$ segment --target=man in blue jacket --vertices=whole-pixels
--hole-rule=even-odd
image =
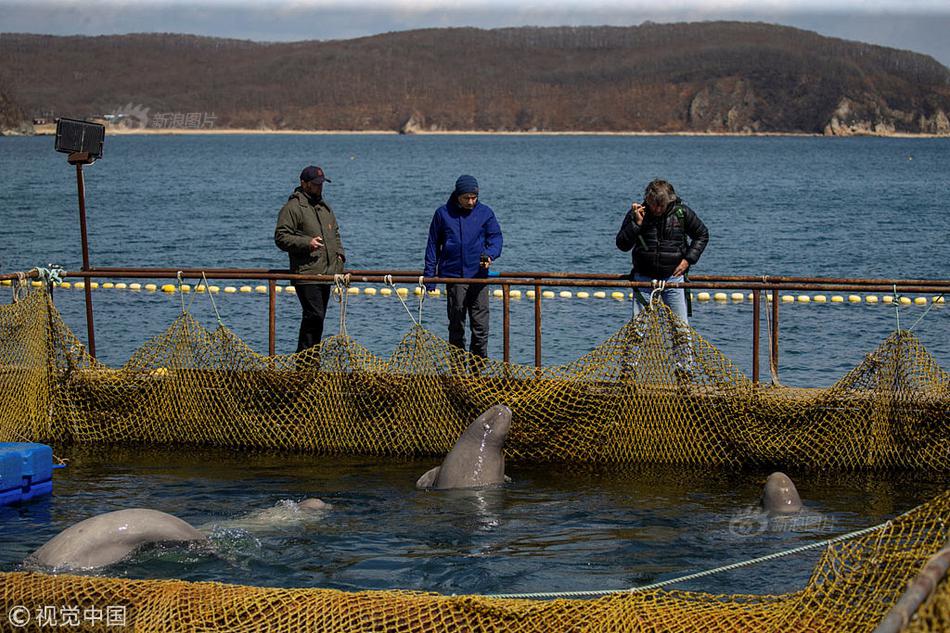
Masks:
[[[425,255],[424,277],[439,277],[479,278],[488,276],[488,268],[501,254],[503,241],[500,227],[491,208],[478,201],[478,181],[470,175],[462,175],[457,179],[454,190],[447,203],[436,210],[430,225]],[[470,353],[484,358],[488,357],[489,311],[489,286],[481,284],[447,284],[446,290],[449,327],[449,343],[464,350],[465,344],[465,317],[469,316],[471,328]],[[434,290],[435,284],[427,284],[427,290]]]

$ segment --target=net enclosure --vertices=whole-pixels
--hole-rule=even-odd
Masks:
[[[120,369],[96,362],[65,324],[42,288],[0,309],[0,441],[37,441],[59,446],[77,444],[195,445],[380,456],[432,456],[446,453],[470,421],[490,405],[506,403],[514,413],[505,453],[512,460],[598,465],[683,464],[729,467],[763,466],[821,470],[887,470],[950,472],[950,377],[909,331],[897,330],[829,389],[798,389],[757,386],[695,330],[681,325],[663,305],[645,311],[584,357],[564,366],[537,368],[472,357],[418,326],[410,329],[389,358],[380,358],[344,334],[298,355],[258,355],[228,328],[206,329],[186,310],[159,336],[144,343]],[[722,595],[672,590],[617,593],[595,599],[507,599],[394,591],[350,592],[320,589],[280,589],[169,580],[139,580],[17,572],[0,573],[1,613],[22,605],[71,604],[83,609],[120,605],[126,626],[141,631],[872,631],[898,600],[907,585],[950,539],[950,492],[946,492],[871,533],[827,547],[803,590],[781,595]],[[907,631],[950,631],[950,587],[944,573],[905,625]],[[104,621],[82,626],[89,630],[111,630]],[[43,630],[34,619],[21,630]]]
[[[72,605],[79,614],[108,605],[119,612],[128,630],[156,632],[188,631],[277,632],[319,631],[334,632],[395,631],[406,633],[492,631],[511,633],[540,631],[755,632],[801,631],[839,633],[872,631],[931,557],[947,542],[950,493],[944,493],[871,533],[827,547],[817,563],[806,586],[800,591],[779,595],[719,594],[660,590],[618,593],[591,600],[569,599],[546,600],[504,599],[479,596],[453,596],[401,591],[342,592],[337,590],[264,588],[216,583],[195,583],[173,580],[138,580],[16,572],[0,573],[0,608],[3,614],[18,606],[30,609],[37,605]],[[938,632],[950,630],[950,588],[945,575],[916,611],[904,630]],[[86,630],[118,630],[102,622],[84,624]],[[18,630],[43,631],[32,615],[28,626]]]
[[[96,362],[64,323],[44,290],[37,290],[18,302],[0,308],[0,441],[38,441],[58,446],[77,444],[195,445],[306,452],[409,457],[445,455],[470,421],[493,404],[506,403],[514,413],[505,453],[512,460],[600,465],[679,464],[733,467],[758,466],[829,470],[950,470],[950,378],[912,333],[898,329],[829,389],[766,387],[755,384],[695,330],[679,323],[663,304],[645,311],[586,355],[564,366],[540,368],[475,357],[416,325],[407,332],[389,358],[378,357],[347,335],[337,335],[300,354],[263,357],[227,328],[206,329],[186,310],[160,335],[142,345],[120,369]]]

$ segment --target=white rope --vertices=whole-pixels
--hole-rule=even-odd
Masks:
[[[675,584],[745,567],[814,549],[824,547],[871,533],[889,526],[892,520],[878,525],[822,541],[752,559],[731,564],[676,578],[641,586],[624,589],[544,593],[502,594],[491,594],[483,597],[503,599],[543,599],[597,597],[614,594],[643,592]]]
[[[655,279],[651,281],[655,289],[651,292],[649,302],[650,306],[653,306],[655,301],[660,301],[656,298],[664,292],[666,285],[666,280],[657,280]]]
[[[413,323],[417,326],[419,325],[405,301],[401,297],[393,281],[391,273],[384,277],[385,284],[386,283],[393,288],[394,292],[393,292],[402,304]]]
[[[208,295],[212,305],[219,327],[225,327],[219,313],[207,280],[206,275],[204,271],[202,271],[202,277],[203,283],[205,290]]]
[[[54,264],[48,264],[48,268],[37,267],[36,269],[40,278],[44,280],[47,285],[62,283],[62,277],[67,271],[61,267]]]
[[[194,288],[194,293],[189,301],[187,306],[188,312],[191,312],[191,309],[194,303],[197,298],[197,288]],[[180,293],[182,289],[181,285],[180,284],[179,291]]]
[[[418,325],[422,326],[423,318],[423,304],[427,293],[424,282],[423,284],[424,277],[420,275],[418,280],[419,294],[419,310]]]
[[[344,274],[334,274],[334,281],[338,296],[337,300],[340,305],[339,332],[342,336],[347,336],[346,327],[346,310],[348,302],[348,290],[350,283],[350,273]]]
[[[183,278],[183,272],[179,270],[176,275],[179,288],[178,287],[179,292],[181,307],[182,314],[186,314],[186,309],[184,299],[184,293],[182,292]]]
[[[938,300],[944,297],[945,293],[942,293],[936,297],[932,300],[931,304],[917,320],[908,330],[910,333],[916,327],[933,308],[937,303]]]
[[[774,353],[773,346],[773,331],[774,325],[772,319],[772,314],[769,297],[770,294],[774,294],[772,301],[778,301],[778,289],[774,287],[771,291],[767,290],[761,295],[765,304],[765,311],[767,319],[768,331],[769,368],[771,377],[771,382],[772,386],[780,386],[778,375],[777,367],[773,366]],[[763,275],[762,280],[763,284],[767,283],[767,276]]]
[[[901,331],[900,322],[900,296],[897,291],[896,283],[893,287],[893,295],[895,308],[895,312],[897,323],[897,331]]]
[[[17,279],[12,288],[12,295],[13,293],[12,302],[17,304],[21,299],[25,299],[29,294],[28,289],[29,291],[26,281],[26,273],[22,272],[16,272]],[[26,291],[21,295],[21,291]]]

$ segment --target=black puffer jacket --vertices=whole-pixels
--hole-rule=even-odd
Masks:
[[[696,264],[708,242],[708,231],[706,226],[690,208],[677,199],[662,216],[653,216],[647,211],[640,227],[636,224],[632,210],[628,212],[616,237],[616,246],[624,252],[632,249],[633,271],[657,279],[664,279],[670,277],[683,258],[692,266]]]

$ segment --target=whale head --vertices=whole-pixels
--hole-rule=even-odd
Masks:
[[[332,506],[318,498],[306,498],[298,503],[297,507],[302,510],[313,511],[326,510],[331,508]]]
[[[791,513],[798,512],[803,506],[795,485],[788,476],[780,472],[774,472],[768,478],[763,491],[761,502],[762,509],[767,512],[774,513]]]
[[[510,408],[504,405],[494,405],[483,413],[470,427],[479,430],[484,433],[484,438],[485,444],[500,449],[504,444],[511,426],[512,416],[512,412]]]

